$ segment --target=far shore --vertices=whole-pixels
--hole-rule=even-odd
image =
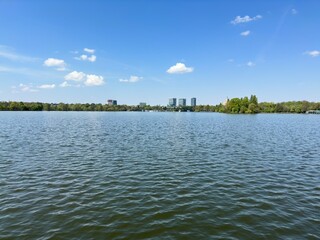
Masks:
[[[254,94],[250,97],[227,99],[225,102],[218,105],[208,105],[186,106],[177,106],[173,107],[156,105],[157,106],[143,105],[144,106],[136,105],[117,105],[90,103],[83,104],[79,103],[72,104],[62,103],[52,103],[30,102],[4,101],[0,102],[0,111],[59,111],[78,112],[82,111],[89,112],[211,112],[233,114],[256,114],[261,113],[302,114],[320,114],[320,102],[296,101],[283,102],[279,103],[265,102],[258,103],[258,99]]]

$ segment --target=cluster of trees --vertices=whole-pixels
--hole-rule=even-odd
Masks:
[[[198,105],[194,107],[194,111],[197,112],[216,112],[216,106],[208,105]]]
[[[296,101],[288,101],[290,102],[273,103],[263,102],[259,104],[259,105],[261,112],[268,113],[305,113],[306,111],[313,110],[319,110],[320,108],[320,102],[297,101]]]
[[[234,98],[230,100],[228,99],[226,103],[215,106],[215,112],[232,113],[243,113],[247,114],[258,113],[304,113],[310,110],[320,110],[320,102],[296,101],[283,102],[279,103],[265,102],[258,103],[258,98],[252,94],[250,98],[246,97],[242,98]]]
[[[199,105],[194,107],[188,106],[172,108],[164,106],[145,106],[113,105],[88,103],[84,104],[47,103],[33,102],[17,102],[13,101],[9,102],[0,102],[0,111],[179,111],[184,112],[188,111],[193,112],[217,112],[226,113],[243,114],[266,113],[304,113],[309,110],[320,110],[320,102],[296,101],[292,101],[279,103],[263,102],[259,103],[258,99],[254,94],[249,97],[237,98],[228,99],[224,104],[220,104],[215,106],[211,105]]]
[[[248,97],[240,98],[232,98],[230,101],[228,98],[227,103],[216,106],[216,110],[217,112],[230,113],[247,113],[245,114],[259,113],[260,111],[259,105],[258,103],[258,99],[255,95],[251,95],[250,100]]]

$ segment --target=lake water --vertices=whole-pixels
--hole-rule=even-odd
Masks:
[[[150,113],[118,112],[112,113],[78,112],[0,112],[0,239],[7,239],[235,239],[320,239],[320,115],[261,114],[257,115],[231,115],[212,113]]]

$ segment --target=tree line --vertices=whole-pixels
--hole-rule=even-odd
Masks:
[[[229,113],[242,114],[267,113],[305,113],[310,110],[320,110],[320,102],[296,101],[292,101],[276,103],[270,102],[264,102],[258,103],[258,99],[255,95],[251,95],[249,99],[248,97],[227,99],[227,100],[224,104],[220,104],[215,106],[215,112]]]
[[[208,105],[186,106],[176,107],[174,108],[160,105],[154,106],[146,105],[148,106],[113,105],[88,103],[83,104],[77,103],[75,104],[59,103],[23,102],[9,101],[11,102],[0,102],[0,111],[175,111],[188,112],[186,111],[195,112],[214,112],[238,114],[272,113],[304,113],[309,110],[320,110],[320,102],[296,101],[283,102],[279,103],[265,102],[258,103],[258,99],[254,94],[249,97],[227,99],[226,103],[222,103],[217,105]]]
[[[2,101],[4,102],[0,102],[0,111],[185,111],[183,112],[190,111],[194,111],[194,108],[189,106],[171,108],[164,106],[156,105],[158,106],[149,106],[151,105],[143,106],[119,105],[115,105],[88,103],[83,104],[79,103],[74,104],[60,103],[52,103],[30,102],[20,102],[14,101],[6,102]]]

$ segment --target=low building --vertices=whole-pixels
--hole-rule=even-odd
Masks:
[[[117,105],[117,100],[108,99],[107,102],[108,105]]]
[[[320,110],[309,110],[305,112],[308,114],[320,114]]]
[[[146,107],[148,105],[144,102],[140,102],[139,105],[141,107]]]

